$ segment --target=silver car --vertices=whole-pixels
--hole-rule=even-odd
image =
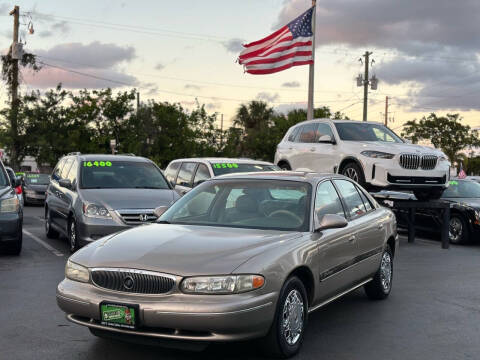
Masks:
[[[106,237],[85,247],[69,258],[66,268],[66,277],[57,287],[57,302],[70,321],[88,327],[94,335],[106,337],[173,339],[206,343],[216,341],[241,340],[263,337],[266,350],[276,356],[287,357],[294,355],[301,347],[309,313],[363,285],[369,298],[384,299],[389,295],[392,285],[393,261],[398,245],[395,217],[390,210],[379,206],[376,201],[353,181],[341,175],[324,175],[295,172],[271,172],[228,175],[206,181],[192,190],[163,213],[157,223],[132,229]]]

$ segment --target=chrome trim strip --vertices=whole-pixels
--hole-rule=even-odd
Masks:
[[[196,313],[188,312],[170,312],[158,311],[154,312],[157,314],[174,315],[186,315],[199,316],[208,315],[206,316],[215,315],[225,315],[241,313],[253,311],[272,305],[272,301],[267,303],[263,304],[250,308],[240,310],[225,312],[194,312]]]
[[[129,272],[139,274],[156,276],[160,276],[169,278],[175,281],[177,280],[177,277],[173,275],[159,272],[144,270],[125,268],[106,268],[100,267],[102,268],[90,268],[90,272],[99,271],[121,272]]]
[[[88,306],[91,304],[88,302],[83,301],[75,299],[74,299],[60,295],[57,294],[56,297],[62,299],[66,301],[74,302],[79,304]]]
[[[364,285],[372,280],[374,278],[370,278],[366,280],[343,292],[323,302],[308,310],[308,313],[310,313],[317,310],[322,307],[339,298],[347,294]]]

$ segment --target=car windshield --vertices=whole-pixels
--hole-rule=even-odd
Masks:
[[[401,143],[405,142],[392,131],[386,127],[382,125],[378,124],[366,123],[342,122],[340,123],[335,123],[335,126],[339,135],[340,139],[346,141],[373,141],[395,143]]]
[[[45,174],[34,174],[28,173],[24,175],[24,180],[27,185],[48,185],[50,180],[50,179],[49,175]]]
[[[442,198],[480,198],[480,184],[476,182],[467,180],[451,180],[449,186],[442,194]]]
[[[277,166],[272,164],[270,165],[254,163],[220,163],[210,162],[215,176],[232,173],[250,172],[273,171],[277,171],[281,169]]]
[[[162,215],[159,221],[168,223],[257,229],[292,231],[308,231],[310,218],[309,214],[311,193],[311,185],[307,183],[294,181],[249,179],[250,180],[226,180],[205,182],[194,189],[178,201]]]
[[[84,189],[119,188],[133,188],[156,189],[170,189],[166,181],[158,168],[150,162],[126,161],[95,161],[81,161],[80,166],[80,187]]]
[[[6,172],[5,171],[1,165],[0,163],[0,187],[10,186],[9,185],[9,183]]]

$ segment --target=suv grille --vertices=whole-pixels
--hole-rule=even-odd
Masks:
[[[401,154],[399,160],[400,166],[406,169],[418,169],[418,168],[420,164],[420,156],[415,154]]]
[[[158,218],[154,214],[152,209],[123,209],[121,210],[117,210],[117,214],[121,217],[124,222],[129,225],[139,225],[152,222]]]
[[[433,155],[425,155],[422,157],[421,164],[421,168],[424,170],[431,170],[435,168],[437,163],[437,156]]]
[[[175,278],[164,274],[146,271],[142,271],[133,269],[93,269],[91,274],[93,283],[97,286],[103,288],[122,292],[148,294],[162,294],[167,293],[173,289],[175,285]]]

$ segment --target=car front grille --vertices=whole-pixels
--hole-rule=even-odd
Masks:
[[[433,155],[423,155],[421,161],[421,168],[424,170],[432,170],[436,167],[437,161],[437,156]]]
[[[139,225],[147,223],[153,222],[158,218],[154,214],[152,209],[122,209],[117,211],[117,213],[122,219],[126,224],[136,226],[134,225]]]
[[[410,169],[413,170],[418,169],[418,168],[420,164],[420,156],[415,154],[401,154],[399,160],[400,166],[406,169]]]
[[[143,271],[134,269],[123,269],[101,268],[92,269],[91,274],[94,285],[103,288],[111,290],[130,293],[151,294],[164,294],[170,292],[175,287],[175,278],[170,275],[147,271]]]

